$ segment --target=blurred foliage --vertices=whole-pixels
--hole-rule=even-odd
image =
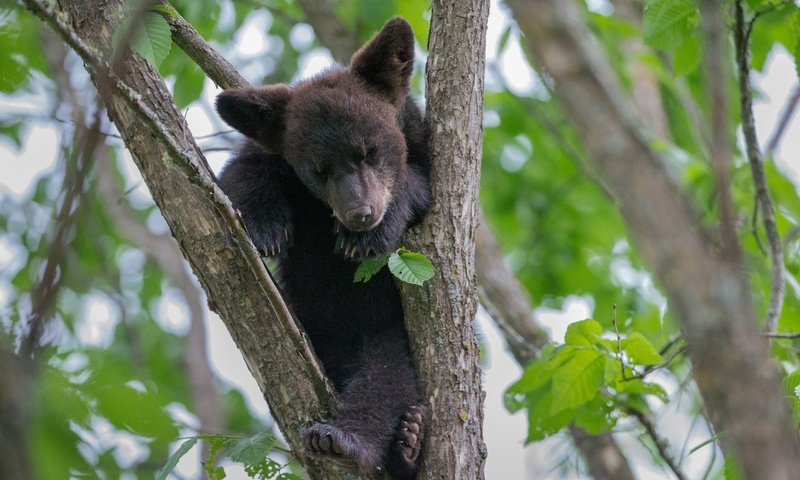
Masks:
[[[569,326],[564,344],[550,344],[504,395],[509,410],[528,409],[529,442],[552,435],[573,421],[593,434],[620,426],[632,409],[652,413],[663,403],[677,402],[650,371],[664,360],[658,351],[681,333],[630,237],[615,204],[594,180],[587,153],[553,96],[549,78],[520,63],[513,73],[504,62],[520,46],[518,29],[506,21],[488,63],[481,201],[487,218],[507,253],[506,260],[527,290],[539,314],[546,309],[562,309],[571,298],[588,302],[592,318]],[[108,203],[121,202],[131,207],[141,226],[158,231],[161,221],[152,202],[132,193],[106,199],[92,173],[72,231],[53,320],[40,355],[44,360],[30,404],[29,452],[38,478],[152,478],[192,448],[206,443],[213,455],[249,465],[253,476],[289,478],[284,459],[273,457],[274,438],[261,433],[273,427],[252,415],[241,393],[220,379],[212,379],[225,414],[221,432],[199,432],[195,407],[186,367],[186,328],[174,328],[159,315],[159,306],[176,286],[144,250],[123,235]],[[639,22],[617,17],[611,8],[586,11],[586,19],[627,92],[632,92],[638,80],[636,69],[645,69],[657,82],[668,132],[662,137],[644,125],[647,138],[682,187],[706,229],[713,235],[718,217],[708,152],[709,92],[702,66],[704,45],[697,0],[647,0]],[[293,0],[177,0],[171,5],[253,83],[292,82],[321,45],[309,34],[302,10]],[[76,86],[88,82],[73,54],[53,60],[44,26],[21,7],[1,3],[0,14],[0,97],[13,105],[33,101],[42,108],[0,111],[0,143],[12,151],[27,149],[37,140],[29,132],[42,122],[56,129],[63,143],[74,134],[52,65],[60,66]],[[48,258],[52,222],[60,204],[64,165],[43,171],[21,195],[0,191],[0,245],[6,254],[0,264],[0,326],[21,341],[31,309],[31,293]],[[787,296],[778,330],[800,332],[800,235],[800,199],[797,188],[772,161],[766,162],[767,176],[777,211],[778,230],[786,237]],[[755,194],[748,165],[732,133],[731,146],[737,154],[733,168],[733,194],[745,258],[759,317],[765,314],[771,285],[763,228],[751,228]],[[746,0],[747,18],[755,18],[750,43],[754,71],[763,72],[771,53],[780,48],[795,56],[800,54],[800,6],[781,0]],[[427,45],[428,2],[417,0],[335,0],[336,12],[353,34],[366,41],[390,16],[402,15],[412,23],[420,49]],[[214,86],[180,49],[157,44],[149,55],[171,87],[178,107],[212,111],[203,93]],[[785,384],[800,424],[797,340],[774,340],[772,351],[787,375]],[[137,187],[123,169],[121,141],[108,136],[110,161],[120,191]],[[658,371],[683,388],[690,366],[679,354]],[[727,84],[712,86],[730,91],[729,132],[736,132],[740,122],[733,70]],[[260,445],[257,455],[241,459],[235,446],[246,440]],[[206,463],[207,474],[221,478],[225,466],[212,460]],[[421,93],[423,67],[418,64],[413,84],[417,94]],[[516,79],[526,69],[533,81],[522,89]],[[94,98],[90,85],[82,85],[78,93],[83,100]],[[99,308],[106,321],[99,324],[90,312]],[[735,475],[735,463],[726,459],[724,471]],[[695,416],[702,410],[695,396],[691,410]],[[154,19],[156,39],[165,25]],[[236,49],[237,42],[247,43],[247,53]],[[251,40],[263,34],[262,49]],[[641,45],[632,56],[626,44]]]

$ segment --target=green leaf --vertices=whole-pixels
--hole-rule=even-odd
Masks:
[[[703,46],[700,35],[692,35],[685,43],[675,50],[673,60],[674,73],[677,75],[686,75],[694,71],[701,63],[703,51]]]
[[[657,384],[644,381],[638,378],[632,378],[634,379],[621,380],[615,384],[615,389],[620,393],[636,395],[654,395],[665,404],[669,402],[669,398],[663,387]]]
[[[169,52],[172,44],[170,27],[166,20],[158,13],[150,12],[143,16],[141,24],[137,25],[129,25],[125,28],[133,28],[137,29],[132,39],[131,48],[154,66],[158,67]],[[112,36],[112,44],[116,50],[120,41],[123,36],[124,28],[118,28]]]
[[[538,441],[556,433],[567,425],[572,422],[574,410],[570,409],[563,409],[557,412],[553,412],[554,399],[553,398],[553,393],[550,389],[545,389],[536,396],[529,399],[528,412],[529,429],[526,443]]]
[[[179,109],[183,109],[191,103],[199,98],[202,93],[205,79],[205,74],[192,62],[188,62],[178,73],[175,80],[175,85],[173,91],[174,100]]]
[[[580,349],[575,352],[570,359],[553,374],[553,401],[550,414],[560,413],[560,411],[577,407],[591,400],[597,396],[603,377],[606,357],[602,352],[592,349]]]
[[[565,336],[565,343],[569,345],[584,346],[591,346],[596,344],[602,333],[602,327],[597,321],[589,319],[584,320],[573,323],[568,326]]]
[[[598,435],[611,429],[616,424],[617,416],[613,413],[615,412],[614,405],[609,398],[599,396],[575,410],[574,416],[575,424],[591,435]]]
[[[386,265],[389,259],[389,255],[387,254],[368,258],[361,262],[355,272],[353,282],[366,282],[372,278],[379,271]]]
[[[742,480],[745,478],[743,474],[738,460],[734,453],[730,453],[725,456],[725,459],[723,468],[724,476],[725,480]]]
[[[28,67],[16,47],[20,40],[19,33],[19,29],[8,25],[0,25],[0,73],[0,92],[5,93],[11,93],[18,89],[28,78],[30,72]]]
[[[246,465],[254,465],[262,463],[275,445],[276,441],[273,436],[265,432],[261,432],[253,436],[242,440],[237,443],[227,452],[227,456],[233,461],[240,462]]]
[[[800,370],[796,370],[784,378],[783,383],[785,394],[789,397],[798,397],[798,387],[800,387]]]
[[[156,474],[156,480],[165,480],[176,466],[178,462],[197,442],[199,438],[198,435],[190,438],[183,443],[179,447],[167,460],[164,466]]]
[[[288,472],[284,473],[282,473],[276,477],[276,480],[303,480],[301,479],[303,478],[296,474]]]
[[[420,253],[416,252],[412,252],[402,248],[397,252],[393,253],[388,260],[388,265],[391,273],[404,282],[416,285],[421,285],[434,276],[434,268],[429,259]]]
[[[699,19],[699,12],[692,0],[656,0],[649,3],[645,8],[643,23],[643,27],[646,43],[654,48],[670,51],[682,45],[692,32]]]
[[[621,341],[621,346],[623,350],[634,363],[641,365],[652,365],[662,363],[664,360],[657,350],[649,340],[641,334],[637,332],[633,332],[626,338]]]

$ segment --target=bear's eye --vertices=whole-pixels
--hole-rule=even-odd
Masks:
[[[376,147],[368,147],[364,152],[363,156],[363,160],[368,163],[373,164],[377,163]]]
[[[327,170],[325,166],[321,164],[317,164],[314,169],[314,173],[318,178],[322,178],[326,177],[327,173]]]

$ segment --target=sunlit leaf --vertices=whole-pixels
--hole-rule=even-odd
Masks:
[[[405,282],[417,285],[421,285],[434,276],[434,268],[429,259],[420,253],[408,251],[401,248],[398,252],[391,254],[388,260],[388,266],[393,275]]]
[[[632,332],[627,338],[622,339],[621,344],[622,349],[634,363],[641,365],[650,365],[662,363],[664,360],[652,343],[640,333],[636,332]]]
[[[564,410],[574,408],[583,404],[597,396],[599,388],[602,382],[605,362],[607,357],[599,351],[591,349],[576,350],[573,356],[553,374],[553,402],[551,406],[551,414],[556,414]]]

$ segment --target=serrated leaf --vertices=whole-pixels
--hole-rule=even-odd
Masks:
[[[429,259],[420,253],[416,252],[412,252],[404,249],[400,249],[389,257],[388,264],[391,273],[404,282],[416,285],[422,285],[434,275],[434,268]]]
[[[156,67],[164,60],[169,52],[172,44],[170,27],[166,20],[158,13],[149,12],[142,17],[142,23],[138,25],[131,25],[117,29],[113,34],[112,39],[112,44],[116,50],[120,40],[123,36],[124,28],[133,28],[137,29],[136,33],[133,35],[130,48]]]
[[[646,43],[654,48],[670,51],[682,45],[692,32],[699,19],[699,13],[696,6],[692,0],[655,0],[647,5],[644,12],[643,29]]]
[[[633,332],[626,338],[621,341],[621,346],[623,350],[634,363],[641,365],[652,365],[662,363],[664,360],[657,350],[649,340],[641,334],[637,332]]]
[[[263,463],[267,456],[275,445],[276,441],[273,436],[265,432],[261,432],[253,436],[240,440],[227,452],[227,456],[233,461],[240,462],[246,465],[254,465]]]
[[[382,255],[369,258],[361,262],[355,272],[353,282],[367,282],[386,265],[389,259],[389,254],[385,255]]]
[[[590,346],[596,344],[602,332],[602,327],[597,321],[589,319],[576,322],[569,325],[565,334],[565,343],[569,345],[582,346]]]
[[[553,401],[550,414],[556,414],[563,410],[575,408],[591,400],[596,397],[603,379],[606,357],[602,352],[591,349],[580,349],[575,352],[570,359],[553,374]]]
[[[158,480],[165,480],[176,466],[178,462],[197,442],[199,438],[198,435],[190,438],[180,445],[172,455],[170,455],[165,464],[157,473],[155,479]]]

